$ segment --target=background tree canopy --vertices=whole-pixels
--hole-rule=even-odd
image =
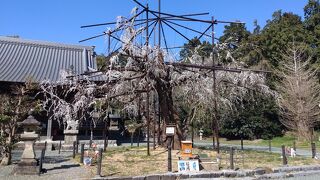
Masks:
[[[310,66],[314,70],[320,68],[320,5],[318,0],[309,0],[304,9],[304,19],[298,15],[290,12],[283,12],[280,10],[275,11],[267,22],[266,27],[260,27],[257,21],[253,21],[255,29],[251,32],[247,30],[244,24],[234,24],[226,25],[223,35],[219,39],[220,43],[224,43],[230,48],[233,58],[245,64],[249,68],[273,71],[273,73],[267,75],[268,85],[275,90],[275,84],[281,80],[276,72],[289,62],[282,56],[287,50],[290,43],[294,42],[307,44],[306,52],[305,56],[311,57]],[[277,105],[275,99],[264,97],[256,94],[253,101],[249,99],[241,102],[237,106],[237,113],[230,113],[225,110],[220,110],[221,118],[221,135],[231,138],[238,138],[242,137],[251,139],[258,138],[270,138],[273,136],[281,135],[285,127],[281,125],[279,118],[279,114]],[[184,45],[184,47],[180,52],[181,59],[185,59],[191,55],[193,51],[199,49],[203,50],[202,56],[209,57],[211,44],[207,42],[202,42],[195,38],[192,41]],[[226,54],[222,54],[222,63],[227,63],[231,61]],[[206,128],[196,123],[197,129],[202,128],[210,135],[210,125]],[[318,78],[320,81],[320,73],[318,73]]]
[[[274,90],[276,84],[282,79],[275,73],[287,63],[283,55],[288,48],[288,44],[294,42],[307,44],[306,52],[306,56],[311,57],[310,64],[311,69],[316,69],[320,67],[320,5],[318,0],[309,0],[303,9],[305,14],[303,18],[291,12],[285,12],[278,10],[273,13],[265,26],[261,27],[255,19],[254,23],[254,28],[251,33],[244,24],[234,24],[226,25],[223,35],[219,39],[220,44],[223,43],[228,46],[233,58],[245,64],[247,68],[266,70],[275,72],[268,75],[267,80],[269,86]],[[229,113],[225,110],[221,110],[221,135],[231,138],[236,138],[243,137],[252,139],[255,138],[268,138],[279,135],[283,132],[284,128],[279,121],[278,109],[275,99],[261,96],[256,94],[253,102],[249,97],[247,101],[240,102],[237,106],[237,113]],[[184,45],[180,52],[180,57],[186,64],[191,56],[196,51],[198,55],[208,58],[210,56],[212,45],[206,41],[202,42],[196,37]],[[196,119],[194,125],[196,129],[203,128],[207,135],[211,134],[210,116],[206,116],[206,111],[202,109],[202,119],[206,117],[208,120],[204,120],[199,123]],[[108,65],[104,63],[108,57],[100,55],[97,57],[99,69],[104,71]],[[187,107],[182,104],[178,109],[182,120],[188,116],[188,111],[193,107]],[[222,51],[222,58],[219,59],[219,65],[233,61]],[[318,73],[318,78],[320,81],[320,73]]]

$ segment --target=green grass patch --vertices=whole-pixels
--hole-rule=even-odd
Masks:
[[[292,133],[288,133],[283,136],[279,137],[276,137],[271,140],[271,146],[274,147],[279,147],[279,148],[283,145],[293,147],[293,144],[295,140],[297,149],[311,150],[311,142],[309,141],[304,141],[298,140]],[[244,140],[243,143],[244,145],[263,146],[269,146],[269,140],[257,139],[255,140]],[[220,143],[223,144],[229,144],[240,145],[242,141],[238,140],[228,140],[225,138],[220,138]],[[316,148],[319,149],[320,149],[320,141],[317,140],[313,142],[316,144]],[[207,139],[203,141],[207,142],[211,142],[211,139],[209,138],[208,137]]]

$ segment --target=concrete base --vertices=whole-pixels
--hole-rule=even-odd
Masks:
[[[78,136],[79,130],[65,130],[64,133],[65,134],[64,139],[64,145],[73,145],[73,142],[78,140]]]
[[[39,166],[37,160],[33,159],[27,160],[29,159],[25,159],[20,162],[14,167],[13,174],[16,175],[37,175],[39,172]]]
[[[52,151],[53,147],[53,145],[52,140],[47,140],[46,151]]]
[[[73,151],[73,145],[63,144],[62,143],[61,150],[64,151]]]

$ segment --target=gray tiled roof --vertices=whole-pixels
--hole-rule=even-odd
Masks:
[[[56,82],[59,79],[61,70],[71,70],[77,74],[81,74],[89,70],[88,68],[96,69],[96,62],[94,56],[94,51],[92,47],[75,45],[69,45],[57,43],[28,40],[17,38],[4,37],[0,36],[0,81],[11,82],[24,82],[29,79],[35,82],[40,82],[44,80],[48,80]]]

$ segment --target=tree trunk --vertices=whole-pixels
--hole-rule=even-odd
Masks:
[[[12,147],[11,149],[12,138],[10,137],[8,137],[8,139],[6,143],[2,148],[2,159],[0,165],[5,166],[9,165],[11,164],[12,156]]]
[[[2,166],[6,166],[11,164],[12,155],[11,154],[11,150],[4,152],[3,155],[0,165]]]
[[[166,125],[170,124],[174,124],[176,125],[176,129],[175,134],[173,140],[173,149],[180,149],[181,144],[180,143],[183,139],[183,137],[180,125],[180,120],[178,114],[175,109],[173,105],[172,94],[172,88],[170,84],[171,83],[165,83],[170,81],[169,80],[169,73],[168,73],[166,81],[161,80],[163,79],[158,78],[156,79],[156,83],[155,87],[157,91],[159,98],[159,103],[161,115],[162,119],[163,117],[162,132],[163,144],[168,144],[166,143],[167,139],[165,133],[165,131]]]

